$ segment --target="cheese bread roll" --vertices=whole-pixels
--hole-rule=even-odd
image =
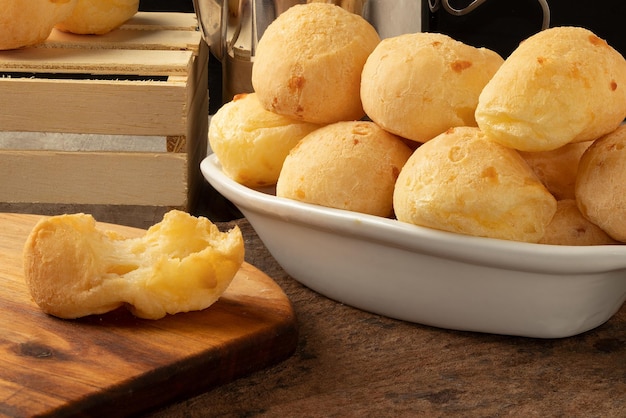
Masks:
[[[626,61],[622,55],[589,30],[578,27],[554,27],[538,33],[525,40],[506,60],[480,94],[476,115],[478,126],[494,140],[504,145],[523,151],[547,151],[556,149],[568,143],[593,140],[616,129],[626,116]]]
[[[260,187],[274,185],[277,180],[285,158],[289,152],[304,136],[318,128],[320,125],[305,122],[269,111],[262,107],[255,93],[236,95],[231,102],[225,103],[212,117],[209,127],[208,138],[211,149],[217,156],[226,175],[239,183],[251,187]]]
[[[618,242],[612,238],[599,227],[591,222],[583,216],[578,208],[577,203],[575,199],[566,199],[557,201],[557,210],[552,220],[548,225],[544,235],[539,243],[543,244],[562,245],[580,246],[601,245],[617,244]]]
[[[541,239],[556,210],[556,200],[543,185],[517,151],[494,142],[477,128],[473,127],[452,128],[417,148],[400,173],[395,189],[393,200],[396,216],[399,221],[462,234],[536,243]]]
[[[363,69],[361,87],[361,97],[365,111],[370,119],[394,134],[422,143],[454,126],[476,126],[474,114],[481,91],[504,61],[496,52],[483,48],[476,48],[453,39],[446,35],[435,33],[412,33],[384,39],[369,56]]]
[[[276,186],[276,195],[304,202],[335,208],[385,217],[392,215],[392,199],[395,182],[402,167],[413,151],[398,137],[385,131],[373,122],[365,121],[346,122],[331,124],[314,131],[301,140],[292,150],[286,158]]]
[[[294,5],[276,18],[267,28],[259,42],[252,70],[252,84],[263,106],[268,110],[305,121],[322,124],[361,119],[364,115],[359,92],[363,66],[368,56],[380,41],[377,31],[362,17],[333,4],[322,3]]]
[[[557,200],[571,199],[575,199],[575,184],[577,176],[579,161],[583,153],[594,141],[584,141],[586,142],[570,143],[551,151],[533,152],[528,152],[520,151],[520,153],[549,191],[554,195]]]
[[[614,239],[626,243],[626,126],[622,125],[618,129],[595,141],[585,152],[581,158],[575,188],[575,194],[581,213],[593,223],[601,228]]]

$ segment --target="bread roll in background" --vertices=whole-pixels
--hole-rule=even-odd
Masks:
[[[549,191],[554,195],[557,200],[571,199],[575,199],[575,185],[578,169],[579,160],[584,152],[594,141],[584,141],[586,142],[571,143],[551,151],[535,152],[528,152],[520,151],[520,153]]]
[[[581,246],[618,244],[618,242],[611,237],[599,227],[588,220],[583,216],[578,208],[577,203],[575,199],[566,199],[557,201],[557,210],[552,220],[546,228],[545,234],[538,243],[543,244]]]
[[[209,127],[208,138],[211,149],[216,155],[221,163],[223,172],[229,177],[238,182],[249,187],[260,187],[273,185],[277,182],[284,160],[291,149],[305,136],[319,127],[319,125],[300,121],[265,110],[259,102],[255,93],[236,95],[232,101],[225,104],[212,116]]]
[[[69,16],[77,4],[77,0],[0,0],[0,50],[9,50],[38,44],[44,42],[49,36],[54,26]]]
[[[377,31],[361,16],[351,13],[336,5],[324,3],[312,3],[293,6],[279,16],[269,25],[259,42],[252,71],[252,86],[264,108],[277,113],[312,123],[324,124],[361,119],[364,115],[360,97],[361,72],[366,59],[380,41]]]
[[[575,190],[576,199],[581,212],[588,220],[597,225],[615,240],[626,242],[626,126],[622,125],[616,130],[597,140],[585,151],[580,160]]]
[[[541,239],[556,210],[556,200],[543,185],[517,151],[494,142],[476,127],[458,127],[451,129],[420,146],[409,159],[402,170],[396,183],[393,201],[396,216],[399,221],[462,234],[536,243]]]
[[[366,114],[383,128],[397,135],[419,142],[425,142],[451,127],[460,126],[476,126],[474,114],[481,91],[503,62],[503,58],[493,51],[483,48],[476,48],[455,40],[446,35],[435,33],[412,33],[382,40],[368,58],[363,69],[360,94]]]
[[[335,208],[385,217],[392,216],[392,199],[395,182],[402,167],[413,151],[398,137],[387,132],[371,121],[344,121],[325,126],[306,136],[292,150],[286,158],[276,186],[276,195],[304,202]]]
[[[492,138],[502,144],[523,151],[544,151],[553,150],[571,142],[579,142],[593,140],[616,129],[626,116],[626,61],[622,55],[589,30],[579,27],[554,27],[540,32],[523,41],[515,51],[511,54],[482,91],[476,111],[476,119],[480,128]]]
[[[139,0],[77,0],[77,3],[71,15],[56,25],[57,29],[67,32],[78,34],[84,34],[103,35],[117,28],[131,18],[138,12],[139,4]]]

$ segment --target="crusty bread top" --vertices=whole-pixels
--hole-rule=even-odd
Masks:
[[[392,198],[395,182],[402,167],[411,154],[411,149],[398,137],[385,131],[373,122],[367,121],[342,121],[319,128],[302,139],[292,150],[286,159],[279,177],[276,190],[277,196],[325,206],[385,217],[392,215]]]
[[[252,71],[252,84],[263,106],[271,111],[313,123],[326,124],[344,120],[358,120],[364,116],[359,93],[362,68],[368,56],[380,41],[377,31],[363,18],[334,5],[323,3],[312,3],[292,6],[269,25],[259,42]]]
[[[403,137],[419,142],[425,142],[453,126],[476,126],[474,115],[480,93],[504,60],[496,52],[483,48],[476,48],[453,39],[447,35],[435,33],[412,33],[382,40],[368,58],[363,69],[361,87],[361,97],[365,111],[370,118],[389,131]]]
[[[495,140],[505,145],[524,151],[546,151],[555,149],[568,143],[593,140],[617,128],[626,116],[626,61],[622,55],[589,30],[578,27],[555,27],[540,32],[523,41],[504,63],[485,87],[480,96],[476,114],[477,125]]]
[[[490,140],[477,127],[459,127],[451,129],[420,146],[409,159],[402,170],[396,184],[393,203],[398,220],[432,228],[470,235],[536,243],[544,235],[544,231],[556,211],[556,200],[538,179],[517,151]]]

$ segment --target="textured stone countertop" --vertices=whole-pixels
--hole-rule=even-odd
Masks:
[[[293,356],[276,365],[200,395],[151,413],[150,417],[288,417],[475,416],[486,417],[505,416],[626,417],[626,305],[604,325],[581,335],[563,339],[547,340],[444,330],[391,319],[361,311],[333,301],[304,287],[286,274],[267,251],[246,220],[237,220],[246,238],[247,260],[273,278],[291,299],[300,325],[299,344]]]

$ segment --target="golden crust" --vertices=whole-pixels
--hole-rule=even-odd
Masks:
[[[319,127],[319,125],[301,121],[271,112],[262,107],[255,93],[238,95],[230,102],[225,104],[212,116],[208,134],[209,143],[212,150],[219,159],[224,173],[235,181],[250,187],[258,187],[274,185],[277,180],[285,158],[291,149],[306,135]]]
[[[277,183],[276,195],[300,201],[336,208],[386,217],[392,215],[392,198],[394,185],[398,174],[411,153],[411,149],[398,137],[383,130],[373,122],[358,121],[356,122],[338,122],[321,128],[304,137],[287,157]]]
[[[557,200],[571,199],[575,199],[575,185],[578,169],[579,160],[584,152],[594,141],[584,141],[586,142],[570,143],[551,151],[535,152],[528,152],[520,151],[520,153],[549,191],[554,195]]]
[[[56,28],[63,31],[78,34],[87,34],[100,35],[105,34],[117,28],[131,18],[138,12],[139,4],[139,0],[78,0],[76,6],[71,14],[65,19],[57,24]]]
[[[502,144],[523,151],[550,151],[568,143],[593,140],[616,129],[626,116],[626,61],[622,55],[590,31],[579,27],[555,27],[540,32],[527,39],[511,54],[482,91],[476,111],[476,119],[480,128],[492,138]]]
[[[158,319],[168,314],[204,309],[216,301],[227,288],[243,262],[244,246],[241,232],[236,228],[223,234],[207,218],[195,218],[181,211],[174,210],[167,213],[161,222],[153,226],[141,238],[127,238],[97,229],[94,217],[86,214],[61,215],[41,219],[32,230],[24,246],[23,257],[25,279],[35,303],[46,313],[63,318],[72,318],[105,313],[125,305],[139,318]]]
[[[552,220],[546,228],[545,234],[538,243],[543,244],[581,246],[602,245],[617,244],[618,242],[605,233],[602,229],[585,218],[579,210],[575,199],[566,199],[557,201],[557,210]]]
[[[78,0],[30,0],[26,1],[6,0],[0,0],[0,50],[14,49],[39,44],[48,38],[54,26],[71,14]]]
[[[417,142],[425,142],[451,127],[460,126],[476,126],[474,114],[481,91],[504,61],[496,52],[483,48],[476,48],[455,40],[446,35],[434,33],[412,33],[382,40],[368,58],[363,69],[361,87],[361,97],[365,111],[371,119],[390,132]]]
[[[292,6],[269,25],[259,42],[252,71],[252,84],[263,106],[274,112],[312,123],[327,124],[344,120],[360,120],[364,115],[359,93],[362,68],[368,56],[380,41],[377,31],[363,18],[332,4],[322,3],[311,3]]]
[[[463,234],[517,241],[536,242],[541,239],[556,210],[556,200],[546,189],[523,159],[516,151],[491,141],[477,127],[460,127],[451,129],[420,146],[409,159],[401,172],[396,184],[393,201],[397,219],[404,222]]]
[[[587,219],[601,228],[614,239],[626,243],[626,196],[624,192],[626,184],[626,126],[622,125],[618,129],[595,141],[585,152],[580,160],[575,189],[575,193],[580,211]]]

